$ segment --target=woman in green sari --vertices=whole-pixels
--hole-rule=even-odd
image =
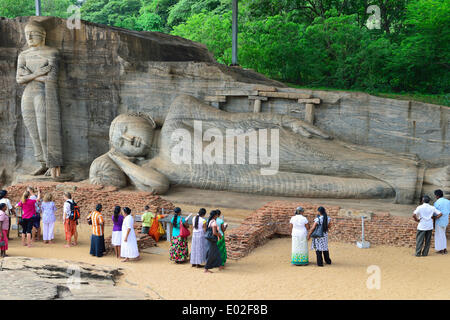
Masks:
[[[222,237],[220,239],[217,243],[217,245],[219,249],[222,260],[222,266],[224,266],[227,259],[227,254],[224,233],[228,225],[226,224],[222,218],[220,218],[221,212],[218,208],[215,212],[218,212],[218,216],[216,220],[217,225],[220,233]]]

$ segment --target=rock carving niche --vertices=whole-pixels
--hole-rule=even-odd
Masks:
[[[25,85],[25,87],[21,101],[21,109],[23,121],[32,141],[36,161],[39,162],[39,169],[32,173],[35,175],[50,175],[54,178],[60,177],[63,163],[61,119],[58,95],[58,65],[59,53],[58,49],[50,47],[45,44],[46,36],[46,30],[39,22],[31,21],[25,27],[25,34],[27,43],[29,48],[23,51],[19,54],[17,67],[16,80],[19,84]]]

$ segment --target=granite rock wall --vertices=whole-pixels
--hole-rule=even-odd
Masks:
[[[59,92],[62,118],[64,158],[66,169],[74,171],[76,180],[86,180],[90,163],[97,157],[108,151],[108,132],[111,121],[119,114],[129,112],[150,112],[158,124],[162,122],[171,103],[179,94],[188,94],[201,99],[215,95],[217,90],[253,90],[255,85],[260,84],[276,87],[279,92],[308,93],[322,101],[315,109],[315,124],[340,139],[354,143],[377,147],[394,152],[415,153],[430,166],[441,166],[450,163],[450,107],[375,97],[367,94],[341,91],[323,91],[286,88],[283,84],[266,78],[252,71],[218,64],[205,46],[182,38],[154,32],[136,32],[82,21],[80,29],[71,30],[66,27],[66,20],[52,17],[39,17],[47,31],[47,44],[60,50]],[[21,17],[14,19],[0,18],[0,143],[2,151],[0,155],[0,184],[12,183],[15,174],[28,173],[35,164],[31,142],[22,121],[20,103],[23,87],[15,81],[18,54],[27,47],[22,29],[30,17]],[[271,98],[262,102],[261,111],[288,114],[304,120],[305,114],[305,105],[289,99]],[[244,96],[232,96],[219,105],[221,109],[234,112],[253,112],[254,101]]]

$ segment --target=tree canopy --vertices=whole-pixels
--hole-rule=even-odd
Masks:
[[[414,92],[430,94],[449,94],[450,32],[448,27],[450,18],[450,1],[446,0],[239,0],[239,62],[243,67],[253,69],[275,79],[303,86],[361,90],[372,92]],[[81,18],[93,22],[130,29],[170,33],[203,43],[212,51],[218,61],[227,64],[231,64],[231,0],[42,0],[42,11],[44,15],[52,15],[67,18],[67,6],[78,3],[81,8]],[[34,0],[0,0],[0,16],[12,17],[34,15]],[[371,27],[368,22],[375,23],[376,28]]]

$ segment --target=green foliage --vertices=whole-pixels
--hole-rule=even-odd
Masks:
[[[221,2],[220,0],[179,0],[176,4],[170,7],[167,22],[169,26],[175,26],[186,21],[190,16],[203,12],[209,12],[213,11],[220,6]]]
[[[10,18],[14,18],[18,16],[30,16],[35,15],[35,9],[34,2],[27,0],[0,0],[0,16]]]
[[[204,43],[213,54],[219,62],[228,64],[231,63],[231,13],[230,11],[222,15],[218,15],[211,13],[201,13],[191,16],[186,23],[176,26],[173,31],[172,34],[187,38],[199,42]]]
[[[146,6],[148,7],[143,7],[140,9],[138,18],[136,20],[136,30],[143,31],[157,31],[161,32],[164,31],[164,27],[162,17],[152,11],[150,6]]]
[[[288,21],[285,16],[278,15],[262,20],[250,21],[243,25],[239,39],[240,47],[240,60],[243,65],[259,71],[273,78],[285,81],[297,81],[302,66],[300,62],[302,53],[300,45],[301,38],[304,30],[304,26]]]
[[[303,86],[337,88],[349,90],[362,90],[370,92],[407,92],[425,97],[429,94],[448,98],[450,78],[450,32],[448,26],[450,22],[450,0],[239,0],[239,62],[243,67],[253,69],[275,79]],[[220,63],[231,64],[231,0],[85,0],[81,8],[82,19],[104,24],[136,30],[167,32],[205,44]],[[34,15],[34,0],[0,0],[0,15],[12,18],[17,16]],[[67,8],[77,0],[44,0],[42,6],[43,14],[68,17]],[[374,14],[366,11],[371,4],[379,7],[380,29],[368,30],[367,21]]]
[[[36,12],[35,9],[35,1],[29,0],[0,0],[0,16],[11,18],[14,18],[18,16],[34,16]],[[67,11],[69,6],[77,3],[77,0],[47,0],[41,2],[41,14],[45,16],[55,16],[65,18],[69,17],[70,15]]]
[[[405,23],[406,28],[405,35],[398,48],[394,53],[394,60],[392,64],[392,71],[396,76],[391,85],[395,91],[413,91],[433,93],[449,92],[450,80],[450,31],[448,26],[450,25],[450,2],[446,0],[422,0],[412,2],[408,7]]]
[[[136,18],[142,5],[141,0],[86,0],[86,1],[81,8],[81,15],[82,19],[98,23],[131,29],[136,29]]]

